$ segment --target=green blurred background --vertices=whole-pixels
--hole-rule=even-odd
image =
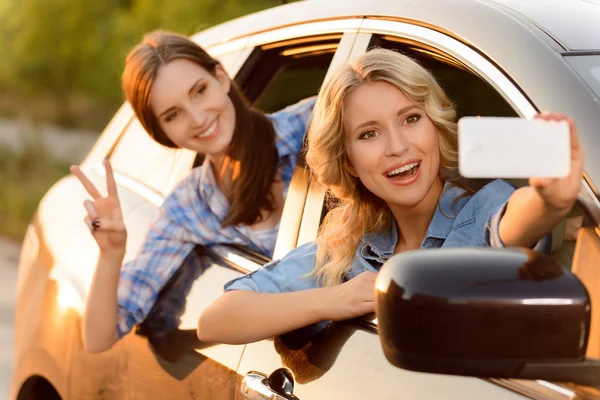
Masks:
[[[57,158],[51,144],[41,140],[41,133],[50,129],[67,132],[72,136],[78,132],[85,132],[88,136],[99,134],[124,100],[120,86],[120,76],[126,54],[149,30],[162,29],[190,35],[213,25],[244,15],[281,4],[279,0],[13,0],[0,0],[0,236],[20,240],[37,204],[47,189],[58,179],[68,173],[68,164],[73,161]],[[5,144],[9,130],[18,137],[19,146],[9,146]]]

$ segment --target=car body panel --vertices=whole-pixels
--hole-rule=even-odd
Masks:
[[[491,2],[508,7],[522,14],[552,37],[566,49],[571,51],[600,49],[600,3],[587,0],[562,1],[558,0],[530,0],[526,1],[514,0],[491,0]],[[574,22],[578,25],[579,29],[573,29]]]
[[[287,346],[284,339],[277,339],[248,344],[238,371],[238,376],[245,376],[250,370],[258,371],[268,375],[277,369],[283,367],[288,368],[294,373],[295,381],[294,395],[301,399],[361,399],[370,397],[391,400],[400,398],[457,400],[461,399],[514,400],[525,398],[481,379],[412,372],[393,367],[385,358],[379,338],[376,333],[353,322],[342,322],[330,326],[329,330],[299,349],[294,345]]]

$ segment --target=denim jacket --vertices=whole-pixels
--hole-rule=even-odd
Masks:
[[[504,213],[509,199],[515,188],[504,180],[494,180],[473,195],[454,201],[458,196],[464,194],[463,190],[447,183],[421,246],[421,249],[447,247],[503,247],[498,231],[500,220]],[[274,293],[290,292],[316,288],[320,286],[315,277],[311,275],[316,263],[316,244],[312,242],[296,248],[283,258],[272,262],[252,273],[228,282],[225,286],[225,291],[238,290],[250,290],[259,292]],[[394,223],[391,229],[367,235],[362,239],[357,248],[350,269],[344,279],[349,280],[365,271],[378,272],[383,264],[393,255],[398,239],[396,224]],[[551,233],[534,245],[534,250],[548,254],[551,249]]]

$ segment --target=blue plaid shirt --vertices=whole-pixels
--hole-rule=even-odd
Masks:
[[[118,290],[118,313],[117,334],[120,338],[130,331],[134,325],[139,324],[148,318],[147,329],[168,332],[176,328],[180,317],[185,309],[185,299],[193,282],[211,263],[207,256],[196,257],[192,252],[198,245],[207,246],[227,244],[242,245],[268,256],[272,255],[273,249],[263,243],[250,227],[242,225],[222,227],[221,222],[228,213],[229,203],[216,184],[215,178],[207,160],[203,165],[192,170],[189,176],[181,182],[165,200],[160,210],[161,214],[152,226],[138,255],[122,267]],[[312,97],[268,116],[273,123],[276,133],[276,146],[279,158],[279,172],[285,183],[284,196],[287,192],[296,164],[297,156],[301,148],[316,99]],[[155,306],[157,296],[168,282],[169,286]],[[147,317],[152,310],[152,318]]]

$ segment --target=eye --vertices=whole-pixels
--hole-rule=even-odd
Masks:
[[[166,115],[165,120],[165,122],[170,122],[175,119],[178,115],[179,114],[178,111],[174,111]]]
[[[372,130],[370,131],[364,132],[364,133],[360,135],[359,139],[371,139],[376,137],[380,135],[379,134],[377,131]]]
[[[408,124],[413,124],[417,122],[421,119],[421,115],[419,114],[411,114],[413,115],[409,115],[404,121],[403,124],[410,125]]]
[[[196,94],[199,95],[203,94],[204,93],[206,89],[206,85],[204,85],[200,86],[196,91]]]

